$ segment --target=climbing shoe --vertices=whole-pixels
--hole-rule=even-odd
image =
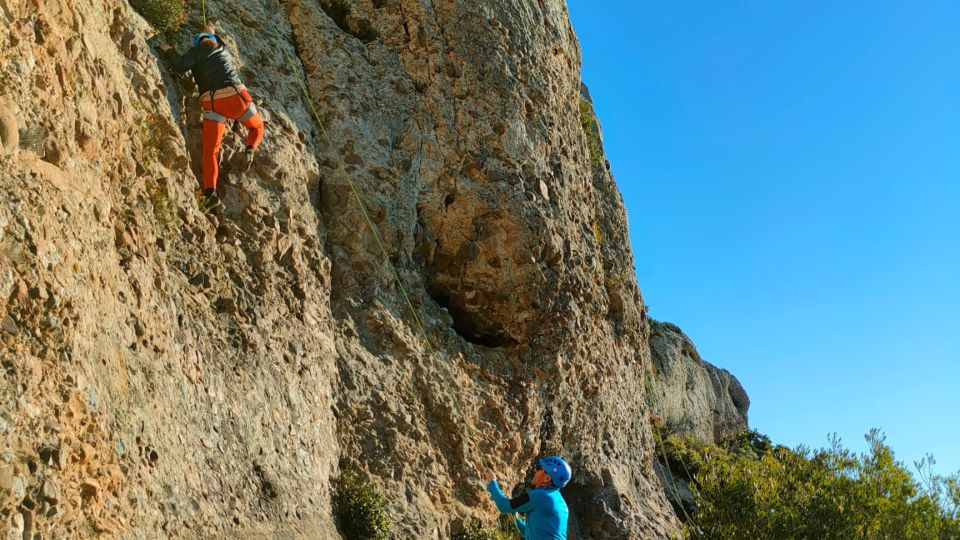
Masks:
[[[209,188],[210,189],[205,189],[201,201],[201,211],[205,214],[214,214],[219,212],[222,207],[222,204],[218,195],[215,189]]]
[[[244,172],[249,171],[252,165],[254,158],[255,154],[255,150],[252,148],[247,148],[244,155],[243,170]]]

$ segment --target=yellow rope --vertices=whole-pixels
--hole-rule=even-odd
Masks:
[[[654,453],[659,448],[660,454],[669,484],[668,488],[672,488],[672,491],[683,514],[686,519],[686,523],[696,529],[700,528],[693,517],[687,510],[680,496],[676,483],[677,481],[671,469],[667,455],[665,441],[660,432],[659,428],[651,422],[651,431],[655,438],[654,445]],[[655,403],[652,403],[654,410],[659,414],[661,425],[666,414],[659,399],[655,394],[654,397]],[[690,482],[694,480],[681,454],[678,458]]]
[[[397,268],[392,262],[375,224],[369,214],[361,196],[339,153],[335,150],[334,154],[339,170],[347,180],[359,208],[377,243],[384,259],[391,270],[404,301],[412,315],[426,345],[427,353],[432,365],[437,365],[435,350],[425,328],[424,324],[412,302]],[[314,120],[327,144],[333,146],[332,140],[327,131],[317,111],[305,82],[305,75],[301,73],[293,59],[285,48],[281,46],[284,55],[292,71],[296,76],[301,90],[309,105]],[[454,390],[452,377],[449,371],[449,366],[440,361],[440,372],[462,418],[464,426],[469,434],[476,433],[473,427],[467,420],[464,409],[458,392]],[[272,29],[279,43],[285,42],[276,29]],[[470,460],[464,454],[464,459]]]
[[[390,267],[402,296],[412,315],[423,337],[431,363],[436,363],[434,349],[420,317],[412,303],[396,267],[392,262],[375,225],[353,181],[339,152],[334,152],[335,157],[339,170],[347,180],[357,203],[378,245],[385,260]],[[292,70],[297,76],[298,83],[310,107],[314,120],[328,144],[332,145],[332,141],[322,122],[306,87],[305,78],[300,72],[287,50],[281,47],[284,55]],[[653,442],[655,447],[659,446],[664,465],[668,472],[670,483],[679,505],[689,523],[696,527],[696,523],[683,504],[666,456],[665,444],[657,429],[651,426],[657,441]],[[274,34],[281,43],[282,38],[274,27]],[[452,393],[459,406],[459,400],[457,392]],[[472,426],[467,422],[463,424],[472,432]],[[681,456],[681,462],[685,470],[688,470]],[[462,415],[464,409],[460,406]]]
[[[679,506],[687,520],[687,523],[697,528],[696,522],[686,509],[676,484],[677,480],[670,468],[669,461],[667,457],[665,443],[657,427],[651,424],[651,430],[657,440],[654,443],[655,448],[659,445],[660,453],[663,460],[663,466],[666,472],[670,486]],[[678,457],[691,482],[694,480],[690,475],[689,471],[686,466],[682,456]]]
[[[386,262],[391,269],[404,301],[409,309],[417,325],[426,344],[431,360],[434,356],[434,350],[421,319],[411,301],[398,270],[390,259],[389,254],[381,239],[376,226],[369,214],[356,186],[351,177],[339,152],[334,152],[335,157],[339,170],[347,180],[356,201],[373,235]],[[315,121],[327,143],[332,146],[332,141],[321,120],[307,89],[304,77],[300,75],[295,63],[287,51],[283,48],[283,53],[297,77],[298,83],[309,105]],[[274,32],[278,39],[283,40],[275,28]]]
[[[206,28],[207,24],[207,20],[205,6],[205,0],[201,0],[201,4],[203,21],[204,31]]]

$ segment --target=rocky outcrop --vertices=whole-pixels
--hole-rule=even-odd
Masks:
[[[666,449],[672,442],[669,437],[693,438],[700,444],[716,444],[726,437],[748,429],[749,398],[738,380],[726,370],[718,368],[703,360],[689,337],[677,325],[648,319],[650,331],[649,342],[651,363],[647,375],[647,398],[651,416],[656,424],[658,450],[653,466],[664,487],[664,494],[682,518],[689,518],[697,508],[691,485],[691,468],[679,455],[680,463],[674,462],[679,456],[671,456]]]
[[[716,367],[702,359],[688,336],[675,324],[658,322],[650,319],[650,340],[652,380],[651,390],[652,414],[658,417],[668,433],[691,433],[699,440],[706,443],[717,443],[724,437],[748,429],[749,397],[737,379],[727,371]]]
[[[249,173],[232,166],[242,147],[241,133],[229,131],[224,144],[223,216],[208,220],[198,211],[199,111],[190,79],[170,72],[153,51],[161,39],[121,0],[0,0],[0,71],[2,155],[0,165],[0,360],[0,518],[7,536],[162,538],[339,538],[331,504],[334,482],[344,466],[359,469],[383,491],[399,538],[447,538],[469,518],[492,522],[496,513],[476,478],[492,467],[506,484],[520,482],[536,456],[557,451],[574,462],[575,480],[564,492],[572,507],[572,538],[670,538],[678,524],[654,472],[644,379],[651,358],[643,302],[633,274],[623,203],[604,162],[592,156],[581,120],[578,46],[563,1],[408,2],[404,0],[205,2],[206,15],[235,51],[243,78],[267,119],[267,139]],[[203,23],[195,5],[181,32],[164,37],[182,47]],[[310,98],[300,91],[302,72]]]

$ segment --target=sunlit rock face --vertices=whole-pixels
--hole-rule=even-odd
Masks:
[[[716,367],[702,359],[690,338],[675,325],[651,320],[650,344],[652,363],[653,395],[656,408],[653,412],[664,424],[679,432],[692,434],[704,443],[718,443],[722,438],[747,429],[750,400],[737,378],[725,370]]]
[[[267,121],[267,137],[250,171],[241,172],[243,129],[229,129],[223,144],[222,214],[210,220],[199,211],[200,113],[191,79],[171,72],[155,53],[161,39],[124,0],[0,0],[0,279],[0,446],[0,525],[9,537],[238,538],[340,538],[332,504],[340,471],[352,466],[379,487],[398,538],[447,538],[471,518],[492,524],[497,514],[477,479],[492,468],[507,487],[521,482],[537,456],[559,452],[573,463],[574,480],[566,489],[573,538],[670,538],[678,525],[654,471],[644,373],[652,362],[643,302],[635,280],[622,200],[601,153],[592,155],[586,132],[600,127],[581,99],[580,54],[563,1],[384,0],[251,2],[205,1],[206,15],[235,54],[240,73]],[[166,36],[182,53],[203,20],[193,2],[182,30]]]

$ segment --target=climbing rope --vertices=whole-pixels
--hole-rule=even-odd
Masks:
[[[204,30],[206,29],[207,25],[207,20],[205,6],[205,0],[201,0],[202,16],[203,20],[203,24]]]
[[[436,365],[436,354],[423,322],[411,300],[398,269],[391,260],[388,252],[360,194],[339,152],[333,152],[338,170],[348,182],[354,198],[379,248],[384,260],[390,268],[405,304],[409,310],[423,339],[432,364]],[[291,70],[296,76],[299,87],[308,104],[314,121],[328,145],[333,146],[332,140],[321,119],[307,88],[305,76],[300,70],[286,48],[280,47]],[[652,428],[656,440],[654,444],[659,450],[670,481],[669,483],[688,524],[697,527],[696,522],[687,510],[682,501],[667,458],[665,443],[658,429]],[[448,367],[441,363],[444,380],[463,416],[464,410],[460,402],[459,393],[453,390]],[[693,479],[681,455],[678,457],[691,482]],[[277,30],[273,28],[273,32],[279,43],[285,42]],[[471,434],[474,430],[472,425],[465,421],[465,415],[463,424]],[[205,6],[203,15],[206,26]],[[200,3],[204,6],[204,0]]]
[[[392,262],[388,252],[355,184],[346,168],[346,164],[338,152],[334,153],[338,169],[348,181],[351,191],[372,234],[386,262],[390,268],[406,305],[409,309],[427,347],[429,355],[433,360],[435,356],[433,347],[420,316],[414,307],[397,268]],[[306,87],[305,78],[297,67],[287,50],[281,47],[289,66],[297,76],[298,83],[310,107],[315,122],[319,128],[323,137],[329,145],[333,146],[332,141],[322,122]],[[278,40],[283,40],[275,28],[274,33]]]
[[[656,426],[651,426],[651,430],[655,437],[654,446],[659,448],[665,471],[668,478],[669,487],[672,488],[673,495],[676,497],[677,504],[681,509],[688,524],[697,527],[695,520],[687,510],[681,498],[676,484],[677,480],[674,476],[669,463],[666,452],[665,442]],[[679,459],[691,482],[693,479],[681,455]]]
[[[376,241],[384,260],[390,268],[402,297],[403,301],[409,310],[419,330],[425,344],[431,365],[439,366],[442,379],[454,401],[455,406],[460,412],[462,423],[469,435],[475,434],[475,429],[467,420],[459,392],[455,391],[449,366],[443,362],[437,362],[437,355],[422,320],[412,302],[397,268],[392,262],[376,226],[371,217],[356,185],[347,169],[344,161],[339,153],[335,151],[334,155],[338,170],[348,182],[355,200],[368,226]],[[300,88],[309,106],[314,120],[327,144],[332,147],[333,143],[317,111],[305,82],[306,79],[287,50],[281,46],[282,51],[291,71],[295,74]],[[279,44],[285,42],[277,30],[273,28],[273,32]],[[464,454],[464,459],[471,465],[469,458]]]
[[[654,447],[655,452],[659,449],[660,454],[666,474],[669,486],[676,499],[677,503],[686,519],[686,523],[696,529],[700,529],[693,517],[687,510],[680,496],[676,483],[677,481],[670,467],[670,463],[667,456],[665,442],[657,426],[651,424],[651,431],[655,438]],[[662,405],[659,399],[654,395],[655,402],[653,403],[653,407],[663,423],[662,419],[665,415]],[[677,455],[678,459],[689,481],[693,482],[693,476],[686,465],[682,455]]]

